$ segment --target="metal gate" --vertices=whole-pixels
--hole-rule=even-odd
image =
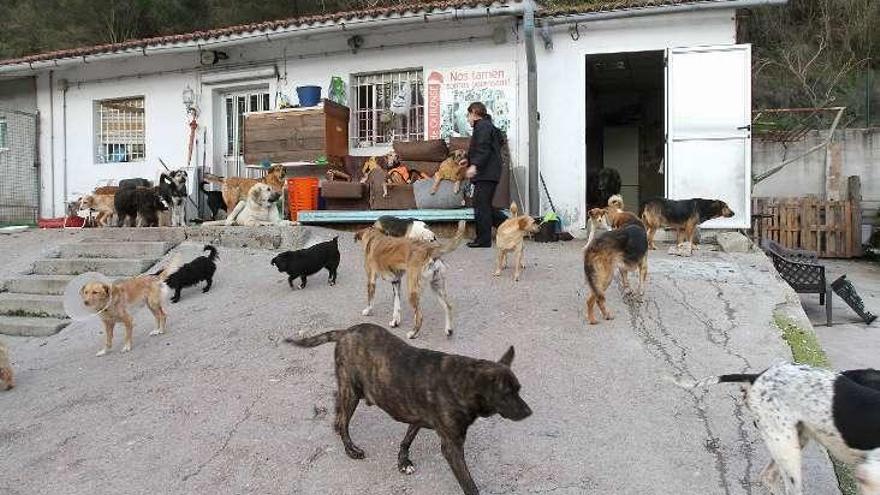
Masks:
[[[19,224],[36,224],[39,211],[39,197],[40,197],[37,129],[38,121],[36,114],[15,110],[0,109],[0,225]]]

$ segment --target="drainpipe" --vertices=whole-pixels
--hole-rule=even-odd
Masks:
[[[63,78],[60,82],[62,85],[62,150],[63,154],[62,167],[62,188],[63,214],[66,218],[67,212],[68,187],[67,172],[68,162],[67,139],[67,95],[69,87],[68,81]]]
[[[533,0],[525,0],[524,5],[524,28],[527,68],[527,100],[528,122],[528,209],[531,216],[536,216],[540,214],[540,204],[538,138],[538,126],[539,122],[537,104],[537,69],[534,34],[535,28],[535,6]]]
[[[55,129],[54,125],[55,121],[54,104],[54,71],[49,70],[49,91],[50,109],[49,113],[50,119],[49,129],[50,133],[50,143],[49,147],[50,153],[50,193],[51,215],[52,219],[56,217],[55,183]]]

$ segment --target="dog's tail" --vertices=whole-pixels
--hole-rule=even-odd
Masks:
[[[224,184],[225,182],[225,178],[221,176],[219,176],[209,173],[205,173],[203,177],[205,182],[206,181],[212,183],[220,184]]]
[[[171,260],[161,271],[156,274],[160,281],[164,282],[171,274],[175,272],[180,268],[181,264],[181,257],[179,253],[173,256]]]
[[[511,217],[515,217],[519,215],[519,210],[517,204],[513,201],[510,206],[510,211]]]
[[[588,243],[584,248],[584,267],[585,279],[593,294],[600,298],[602,292],[598,290],[595,278],[596,276],[596,271],[590,258],[590,254],[588,251],[590,244]]]
[[[210,245],[205,245],[203,249],[204,251],[208,251],[209,252],[208,259],[213,262],[217,260],[218,258],[218,254],[217,250],[214,246]]]
[[[209,193],[209,191],[205,189],[205,187],[209,182],[206,180],[204,180],[200,182],[200,190],[204,193]]]
[[[448,242],[439,246],[435,252],[438,257],[451,252],[458,248],[463,240],[466,227],[466,222],[463,220],[459,221],[455,236]]]
[[[728,374],[708,377],[695,381],[689,381],[678,379],[671,379],[675,384],[683,388],[688,389],[706,388],[710,386],[722,383],[744,383],[753,384],[755,381],[761,374]]]
[[[289,337],[284,339],[285,342],[299,347],[304,347],[308,348],[318,346],[330,342],[337,342],[341,336],[345,334],[349,330],[333,330],[309,337],[301,338],[298,339],[293,337]]]

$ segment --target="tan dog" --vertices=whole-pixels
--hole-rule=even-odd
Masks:
[[[14,372],[9,362],[8,351],[5,345],[0,340],[0,389],[7,390],[14,388]]]
[[[212,183],[220,184],[222,196],[227,207],[232,208],[239,203],[242,197],[246,196],[253,186],[258,183],[268,184],[275,191],[281,193],[285,186],[285,170],[283,166],[277,164],[271,166],[266,176],[260,179],[256,179],[239,177],[230,177],[226,178],[210,174],[205,174],[205,180]]]
[[[468,166],[459,163],[466,158],[466,151],[459,149],[452,152],[447,159],[443,161],[434,176],[434,183],[429,194],[436,194],[440,186],[441,180],[448,180],[454,182],[454,193],[458,193],[460,189],[461,183],[465,178],[465,173]]]
[[[115,324],[121,322],[125,327],[124,352],[132,350],[132,335],[134,324],[129,309],[135,305],[145,303],[156,319],[157,328],[149,334],[156,335],[165,333],[167,316],[163,306],[164,281],[180,266],[179,256],[175,256],[167,266],[158,274],[146,274],[108,284],[99,282],[92,282],[85,285],[80,289],[80,295],[85,306],[96,311],[103,322],[105,334],[105,345],[96,355],[102,356],[111,351]]]
[[[465,222],[460,220],[455,237],[445,245],[437,242],[428,243],[401,237],[386,236],[373,227],[360,230],[355,234],[355,240],[362,243],[365,257],[365,267],[367,278],[367,292],[368,306],[361,312],[365,316],[372,314],[376,285],[376,280],[378,276],[391,278],[394,300],[393,316],[389,326],[394,327],[400,326],[401,314],[400,289],[402,277],[406,273],[408,298],[415,315],[414,328],[406,336],[411,339],[419,334],[423,319],[419,301],[421,290],[421,281],[423,277],[430,281],[430,287],[443,304],[445,313],[445,332],[447,336],[452,335],[452,308],[447,296],[445,275],[446,265],[441,261],[441,256],[454,250],[459,246],[464,236]]]
[[[379,162],[377,157],[369,157],[364,163],[361,170],[361,174],[362,176],[360,180],[361,183],[366,183],[368,179],[371,172],[377,169],[381,169]]]
[[[512,252],[515,258],[514,275],[514,280],[518,281],[524,267],[523,258],[524,238],[527,233],[533,234],[538,232],[540,228],[533,218],[528,215],[520,215],[515,201],[510,207],[511,217],[504,221],[496,230],[497,261],[494,276],[500,276],[502,270],[506,268],[507,254]]]
[[[95,219],[98,226],[106,226],[110,219],[116,214],[114,203],[115,193],[107,194],[99,194],[98,192],[84,196],[80,201],[79,209],[97,212]]]
[[[210,226],[222,225],[229,226],[266,226],[291,225],[290,221],[282,218],[277,207],[281,194],[267,184],[257,183],[250,188],[245,201],[240,201],[224,220],[205,222],[201,225]]]

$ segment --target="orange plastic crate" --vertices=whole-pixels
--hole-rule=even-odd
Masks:
[[[311,177],[302,177],[300,178],[291,178],[287,179],[288,198],[288,206],[290,213],[290,219],[296,221],[298,211],[314,210],[318,210],[319,188],[319,179]]]

